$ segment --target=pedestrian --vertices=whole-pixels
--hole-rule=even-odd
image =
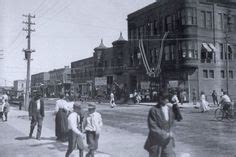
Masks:
[[[110,97],[110,102],[111,108],[112,108],[116,107],[115,100],[113,92],[111,92]]]
[[[223,115],[227,117],[225,118],[229,118],[229,117],[231,113],[230,114],[230,109],[232,105],[232,104],[231,100],[227,93],[228,92],[223,92],[223,96],[221,98],[220,104],[222,104],[222,107],[226,115]]]
[[[77,146],[78,150],[79,148],[80,153],[80,157],[83,157],[83,153],[84,145],[83,140],[84,136],[81,129],[79,128],[82,128],[82,122],[83,110],[82,103],[80,102],[75,102],[73,106],[73,111],[69,114],[68,119],[68,129],[69,127],[68,135],[68,148],[65,157],[69,157],[69,156]]]
[[[88,152],[86,155],[86,157],[94,157],[94,154],[98,147],[98,140],[100,135],[102,124],[103,126],[102,118],[100,114],[101,113],[96,112],[96,106],[93,104],[89,104],[88,107],[88,113],[85,115],[84,120],[84,128],[86,135],[87,142],[89,151]]]
[[[174,113],[175,119],[175,120],[180,121],[183,119],[182,115],[179,108],[179,100],[177,94],[176,90],[175,92],[174,90],[171,100],[172,105],[173,103],[172,109]]]
[[[138,94],[136,90],[134,90],[133,99],[134,104],[138,103],[137,102],[137,96]]]
[[[37,123],[38,126],[36,138],[38,140],[40,140],[41,136],[42,124],[45,113],[44,115],[44,103],[39,94],[36,94],[30,102],[29,104],[29,108],[28,108],[30,120],[31,120],[30,131],[29,137],[32,138],[32,136],[34,129]]]
[[[169,105],[167,106],[169,102],[169,94],[167,90],[163,90],[162,92],[161,90],[158,99],[158,103],[153,107],[149,110],[148,119],[148,124],[149,132],[148,137],[145,143],[144,147],[149,153],[149,157],[175,157],[174,146],[174,136],[173,131],[174,119],[174,115],[173,111]]]
[[[64,100],[64,96],[65,95],[61,94],[59,95],[60,99],[56,101],[55,112],[56,115],[55,120],[55,133],[58,141],[59,140],[63,142],[67,141],[68,124],[67,114],[68,110],[67,111],[68,107],[67,102],[68,101]]]
[[[197,103],[197,93],[195,88],[194,88],[192,93],[192,97],[193,105],[195,106]]]
[[[212,93],[213,104],[219,106],[217,95],[216,91],[214,89]]]
[[[205,112],[209,110],[210,109],[208,105],[209,105],[209,104],[206,99],[205,93],[203,92],[201,92],[200,103],[200,110],[201,112]]]
[[[138,92],[136,97],[136,101],[138,105],[142,99],[141,97],[141,93],[139,92]]]
[[[4,98],[2,97],[0,97],[0,118],[2,122],[3,120],[3,114],[5,103]]]
[[[5,120],[6,122],[8,118],[8,113],[10,109],[10,104],[8,103],[8,99],[5,99],[5,104],[3,112],[4,112]]]

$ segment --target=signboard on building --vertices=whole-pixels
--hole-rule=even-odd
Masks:
[[[172,80],[170,81],[169,82],[169,87],[173,88],[177,88],[179,83],[177,80]]]
[[[102,86],[107,85],[107,77],[95,77],[95,86]]]
[[[146,89],[147,91],[150,87],[150,81],[142,81],[144,82],[140,82],[141,89]]]

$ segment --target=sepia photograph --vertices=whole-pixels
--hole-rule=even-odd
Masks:
[[[0,157],[236,157],[236,0],[0,0]]]

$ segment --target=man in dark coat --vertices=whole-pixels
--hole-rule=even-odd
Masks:
[[[42,125],[44,114],[44,104],[43,100],[40,99],[40,95],[38,94],[30,101],[29,106],[29,108],[28,108],[30,120],[31,120],[30,131],[29,137],[31,138],[35,127],[36,125],[37,124],[38,124],[37,135],[36,134],[36,139],[40,140],[41,135]]]
[[[167,90],[163,90],[162,92],[161,90],[159,97],[158,104],[150,109],[148,116],[148,122],[149,134],[144,146],[144,147],[149,153],[149,157],[175,157],[174,146],[173,127],[172,129],[174,122],[174,114],[172,109],[168,103],[169,103],[169,94]]]

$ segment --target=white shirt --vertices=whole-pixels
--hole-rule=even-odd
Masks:
[[[100,114],[101,113],[95,112],[91,114],[89,114],[84,118],[86,118],[85,121],[85,130],[88,131],[94,131],[99,133],[101,131],[101,127],[103,124],[102,119]]]
[[[37,100],[36,102],[37,106],[37,110],[40,110],[40,100]]]
[[[231,102],[231,101],[228,95],[223,95],[222,98],[222,102],[226,102],[227,103]]]
[[[172,99],[171,99],[174,104],[178,104],[179,103],[179,99],[178,99],[177,95],[173,95]]]
[[[164,116],[167,122],[169,120],[168,107],[169,106],[164,105],[166,106],[163,106],[161,107],[162,111],[164,114]]]
[[[80,121],[80,117],[76,112],[72,112],[68,117],[68,129],[73,131],[75,133],[79,135],[81,135],[82,134],[80,130],[78,128],[78,124]]]
[[[112,92],[110,95],[110,99],[113,100],[114,100],[114,94]]]
[[[67,109],[67,102],[65,100],[61,99],[60,99],[56,101],[55,112],[58,112],[60,108],[63,109]]]

